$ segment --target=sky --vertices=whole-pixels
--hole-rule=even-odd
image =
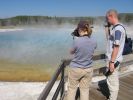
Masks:
[[[109,9],[115,9],[120,13],[133,13],[133,0],[0,0],[0,18],[4,18],[21,15],[34,15],[51,16],[67,16],[65,17],[73,16],[71,17],[80,16],[104,16]]]

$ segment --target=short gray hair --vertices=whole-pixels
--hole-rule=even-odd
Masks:
[[[118,13],[115,9],[111,9],[107,11],[107,14],[111,14],[116,16],[117,17],[118,17]]]

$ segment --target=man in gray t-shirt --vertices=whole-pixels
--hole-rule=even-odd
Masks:
[[[92,39],[91,38],[91,33],[92,31],[90,27],[89,26],[88,22],[85,21],[81,21],[78,25],[78,26],[75,32],[78,32],[79,36],[78,38],[74,39],[74,42],[71,50],[70,53],[73,54],[73,57],[71,62],[70,65],[68,72],[68,89],[67,100],[75,100],[76,91],[79,84],[80,92],[80,100],[89,100],[89,88],[91,81],[93,69],[92,68],[92,59],[94,52],[94,51],[96,48],[96,42]]]
[[[108,87],[110,91],[110,93],[109,100],[117,100],[118,93],[119,89],[119,76],[118,72],[119,68],[119,65],[117,65],[117,68],[115,68],[116,66],[114,65],[121,63],[123,58],[122,55],[125,42],[125,30],[123,26],[119,23],[117,11],[115,10],[109,10],[106,15],[108,23],[113,26],[113,29],[110,31],[105,32],[107,33],[107,54],[106,52],[107,58],[107,68],[108,66],[110,73],[111,71],[111,75],[108,75],[107,77],[107,81]],[[107,27],[104,29],[108,30],[111,28]]]

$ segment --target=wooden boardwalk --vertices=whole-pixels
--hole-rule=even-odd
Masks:
[[[120,90],[118,96],[118,100],[133,100],[133,72],[128,73],[130,74],[125,75],[122,77],[120,77]],[[106,100],[109,95],[109,91],[107,87],[106,81],[105,80],[101,80],[103,81],[99,81],[97,84],[93,84],[90,90],[90,100]],[[67,100],[65,96],[64,100]]]

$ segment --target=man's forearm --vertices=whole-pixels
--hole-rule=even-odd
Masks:
[[[113,49],[113,51],[111,57],[111,61],[114,62],[115,62],[116,58],[118,54],[119,48],[119,46],[115,46]]]

